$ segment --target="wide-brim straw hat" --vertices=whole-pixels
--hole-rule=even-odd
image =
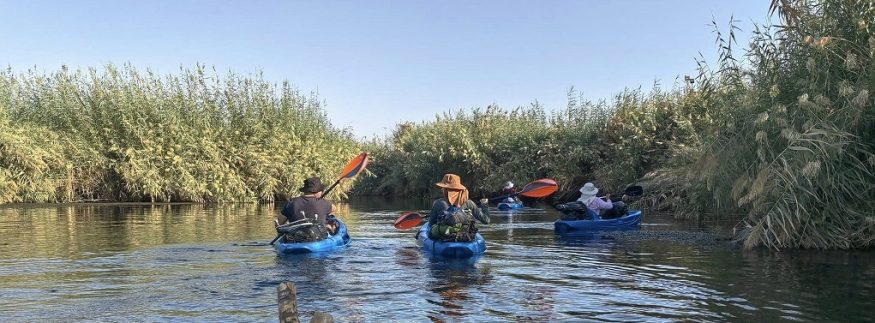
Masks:
[[[460,176],[453,174],[445,174],[441,182],[436,183],[436,185],[445,189],[452,190],[466,190],[465,186],[461,184]]]
[[[584,195],[593,195],[597,194],[599,190],[595,186],[595,185],[589,182],[586,182],[583,187],[581,187],[579,191]]]

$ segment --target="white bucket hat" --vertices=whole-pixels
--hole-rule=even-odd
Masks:
[[[593,195],[597,194],[598,190],[595,186],[595,185],[590,182],[586,182],[583,187],[581,187],[579,191],[584,195]]]

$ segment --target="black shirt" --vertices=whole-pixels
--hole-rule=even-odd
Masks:
[[[288,201],[288,202],[281,212],[288,222],[293,222],[305,218],[316,221],[316,223],[325,224],[327,216],[332,212],[332,205],[329,201],[311,196],[299,196]],[[281,225],[285,223],[280,218],[279,224]]]

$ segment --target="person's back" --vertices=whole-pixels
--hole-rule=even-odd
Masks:
[[[316,224],[324,225],[328,216],[332,210],[332,204],[328,201],[312,195],[305,195],[290,199],[281,212],[288,222],[293,222],[306,219]]]
[[[326,238],[329,233],[333,234],[337,230],[334,221],[327,221],[332,211],[332,204],[328,201],[321,198],[321,195],[325,188],[318,177],[305,179],[303,187],[298,190],[305,194],[287,201],[288,202],[277,217],[278,230],[285,234],[285,238],[286,242],[303,242],[320,240]]]
[[[478,207],[475,202],[468,200],[461,207],[450,204],[447,198],[441,198],[434,201],[432,209],[429,216],[429,221],[431,228],[429,235],[431,239],[458,241],[472,241],[474,235],[477,231],[475,220],[485,224],[489,223],[488,211],[485,211],[486,207]]]
[[[485,224],[490,222],[488,214],[488,199],[482,199],[480,208],[475,202],[468,199],[468,192],[457,175],[453,174],[446,174],[441,182],[436,184],[443,189],[445,197],[434,200],[429,217],[431,227],[429,238],[447,241],[471,241],[478,230],[474,224],[475,220]]]
[[[518,192],[517,191],[517,190],[512,182],[507,182],[500,192],[500,195],[504,196],[508,196],[506,198],[502,199],[501,203],[502,202],[509,203],[520,203],[519,199],[514,196],[511,196]]]

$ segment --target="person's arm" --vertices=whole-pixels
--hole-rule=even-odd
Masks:
[[[429,224],[434,225],[437,221],[440,216],[449,206],[448,202],[442,199],[439,199],[434,201],[431,211],[430,211],[428,220]]]
[[[289,220],[288,214],[292,214],[289,212],[293,212],[292,208],[293,208],[292,204],[291,203],[287,203],[286,205],[276,217],[276,221],[277,225],[281,225],[286,224]]]
[[[322,199],[326,202],[328,211],[325,217],[325,222],[327,223],[329,219],[336,217],[336,216],[333,212],[333,204],[330,200]]]
[[[603,198],[598,198],[596,199],[598,208],[600,209],[609,210],[613,208],[613,204],[609,197],[606,197],[606,200],[601,199]]]
[[[475,202],[469,200],[472,212],[475,219],[484,224],[489,224],[490,222],[488,203],[488,199],[480,199],[481,206],[480,204],[479,208]]]

